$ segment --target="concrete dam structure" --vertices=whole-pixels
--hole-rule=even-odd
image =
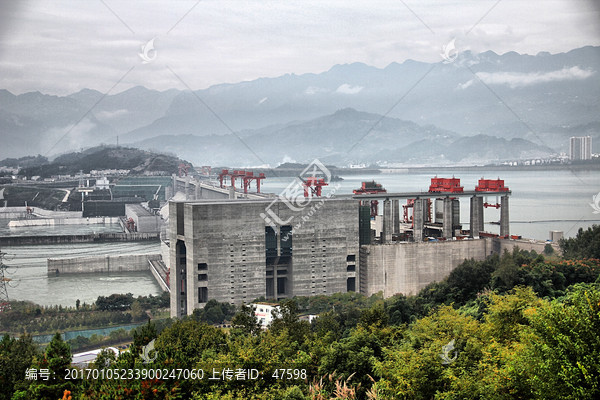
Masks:
[[[103,274],[129,272],[150,271],[163,291],[170,291],[169,282],[169,272],[162,260],[161,254],[147,254],[143,255],[99,256],[50,259],[47,260],[47,275],[80,274],[90,273]]]
[[[356,291],[368,296],[381,292],[385,298],[400,293],[407,295],[415,294],[432,282],[444,280],[464,259],[482,260],[491,255],[509,251],[517,246],[522,249],[542,253],[546,243],[526,240],[510,234],[509,215],[509,197],[511,193],[502,180],[480,179],[474,190],[464,190],[457,178],[432,178],[429,192],[390,193],[374,182],[366,182],[351,195],[321,197],[320,188],[329,184],[320,177],[302,178],[298,190],[300,200],[259,193],[246,193],[237,188],[197,181],[188,177],[174,178],[174,190],[185,193],[185,200],[171,201],[169,205],[169,226],[165,245],[170,269],[171,317],[179,317],[192,314],[194,309],[203,307],[209,299],[236,304],[248,303],[260,297],[277,301],[295,296],[309,296]],[[500,209],[499,234],[484,232],[484,214],[487,207]],[[462,229],[460,216],[460,199],[469,200],[469,230]],[[240,171],[233,171],[232,176],[246,176]]]
[[[445,181],[440,179],[435,191],[408,193],[370,193],[330,198],[311,197],[301,209],[294,209],[285,198],[239,199],[219,199],[170,202],[169,215],[170,224],[171,312],[172,317],[188,315],[211,299],[238,304],[250,302],[259,297],[276,300],[292,297],[355,291],[368,296],[380,292],[386,297],[399,293],[415,294],[429,283],[442,280],[465,259],[483,260],[489,255],[516,247],[542,252],[545,244],[521,240],[509,233],[509,190],[503,186],[503,181],[480,181],[479,190],[465,192],[454,177]],[[484,208],[488,206],[500,208],[500,236],[483,232]],[[458,203],[461,198],[469,198],[471,230],[465,232],[459,224]],[[384,203],[382,215],[373,215],[373,201]],[[487,203],[487,196],[499,197],[498,205]],[[401,212],[401,203],[404,199],[408,203]],[[434,219],[432,205],[436,206]]]

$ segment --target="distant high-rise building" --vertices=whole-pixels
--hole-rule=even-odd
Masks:
[[[570,137],[570,160],[590,160],[591,158],[592,140],[591,136],[586,136],[582,137]]]

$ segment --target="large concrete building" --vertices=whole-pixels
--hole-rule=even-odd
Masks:
[[[210,299],[237,304],[248,303],[259,297],[278,300],[289,297],[336,293],[357,290],[359,245],[358,201],[351,199],[319,199],[301,211],[291,209],[284,200],[205,200],[174,202],[170,204],[170,216],[171,316],[180,316],[192,313],[195,308],[202,307]],[[283,224],[272,224],[272,217],[278,218]]]
[[[570,159],[575,161],[580,160],[590,160],[592,156],[592,140],[591,136],[586,136],[582,137],[570,137]]]
[[[134,223],[134,230],[137,232],[149,233],[154,232],[158,233],[161,229],[162,223],[161,216],[153,214],[145,208],[138,204],[125,204],[125,210],[126,218],[130,218]]]
[[[478,190],[454,192],[384,193],[306,199],[303,207],[297,207],[280,197],[239,198],[224,190],[219,199],[172,201],[169,205],[169,252],[171,303],[171,316],[176,317],[188,315],[211,299],[237,304],[249,303],[258,298],[277,301],[284,298],[354,291],[369,295],[381,292],[386,298],[398,293],[415,294],[431,282],[442,280],[465,259],[483,260],[491,254],[509,250],[516,245],[527,250],[543,251],[544,243],[531,243],[509,233],[509,190],[503,186],[503,181],[494,181],[495,187],[482,185],[482,179]],[[500,209],[500,235],[484,233],[484,209],[488,206]],[[460,224],[460,198],[470,201],[469,230],[463,230]],[[381,214],[373,215],[373,203],[383,205]],[[487,204],[488,196],[500,198],[497,204]],[[198,196],[198,187],[185,196]]]

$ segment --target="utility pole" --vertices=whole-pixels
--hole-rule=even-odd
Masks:
[[[7,288],[7,284],[12,280],[4,275],[7,267],[2,260],[6,253],[0,252],[0,313],[10,310],[11,308],[9,300]]]

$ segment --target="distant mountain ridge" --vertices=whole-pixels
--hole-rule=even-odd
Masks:
[[[239,153],[229,154],[236,145],[227,135],[254,136],[260,143],[267,141],[269,134],[276,134],[281,146],[269,145],[266,158],[305,160],[312,152],[303,148],[304,143],[318,138],[324,155],[334,160],[363,159],[357,155],[343,156],[345,143],[350,143],[364,133],[365,126],[354,119],[344,127],[348,139],[340,140],[339,135],[317,130],[320,125],[336,130],[320,118],[332,118],[339,110],[352,109],[389,118],[396,126],[399,137],[406,137],[405,132],[424,134],[423,140],[430,140],[429,150],[438,147],[438,142],[428,136],[427,130],[438,133],[441,147],[449,146],[442,140],[481,135],[505,139],[499,149],[482,150],[476,155],[489,159],[503,158],[507,148],[519,148],[514,158],[540,153],[568,151],[568,136],[587,134],[594,136],[594,152],[600,152],[600,98],[600,47],[587,46],[560,54],[539,53],[534,56],[511,52],[499,55],[491,51],[478,54],[462,51],[454,63],[426,63],[410,60],[378,68],[359,63],[337,65],[323,73],[298,75],[292,74],[232,84],[220,84],[192,93],[173,89],[160,92],[137,86],[120,93],[105,95],[89,88],[63,97],[32,92],[16,96],[5,90],[0,90],[0,158],[39,154],[53,156],[67,151],[100,144],[137,143],[150,146],[160,141],[175,149],[182,137],[203,137],[202,143],[221,136],[221,144],[203,144],[204,148],[218,148],[226,154],[208,153],[196,150],[206,158],[231,162],[247,158],[248,149],[243,145]],[[359,147],[376,160],[390,154],[391,149],[398,149],[400,155],[409,143],[396,143],[394,133],[382,127],[376,132],[379,142],[371,133]],[[442,161],[457,160],[460,152],[457,148],[452,157],[437,157]],[[510,139],[524,139],[537,145],[533,147]],[[338,114],[335,119],[339,124],[344,114]],[[286,137],[282,130],[298,138]],[[409,122],[419,125],[410,127]]]
[[[160,136],[136,142],[134,146],[156,151],[161,150],[179,155],[197,164],[227,165],[238,166],[277,165],[284,162],[304,162],[317,158],[330,164],[345,165],[352,163],[439,163],[444,164],[474,161],[481,163],[487,160],[501,161],[517,159],[523,157],[543,157],[553,154],[552,149],[535,144],[527,140],[514,138],[509,140],[485,135],[466,137],[432,126],[423,126],[410,122],[347,108],[319,118],[249,131],[237,134],[202,136],[189,135],[171,136]]]

